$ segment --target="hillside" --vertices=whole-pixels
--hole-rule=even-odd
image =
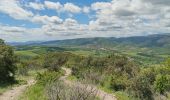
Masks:
[[[142,47],[161,47],[170,48],[170,34],[164,34],[160,35],[156,34],[157,35],[142,36],[126,37],[121,38],[109,37],[108,38],[104,37],[88,38],[69,39],[65,40],[58,40],[42,42],[32,42],[16,43],[10,43],[8,44],[17,45],[33,45],[54,46],[91,46],[106,47],[122,45],[126,45]]]
[[[88,51],[94,51],[92,52],[95,52],[91,54],[95,54],[99,51],[105,52],[117,52],[133,57],[139,61],[142,61],[146,63],[158,63],[162,61],[168,57],[170,57],[170,50],[169,52],[170,46],[170,34],[163,34],[161,35],[157,35],[141,36],[131,37],[117,38],[113,37],[107,38],[102,37],[90,38],[69,39],[67,40],[59,40],[43,42],[30,42],[20,43],[16,43],[15,42],[16,50],[20,52],[17,53],[22,53],[23,51],[28,50],[28,52],[32,51],[30,52],[41,54],[45,52],[58,51],[68,51],[80,54],[84,54],[88,55],[92,53]],[[95,51],[92,50],[97,50]]]

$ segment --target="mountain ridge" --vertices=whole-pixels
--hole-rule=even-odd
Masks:
[[[10,43],[8,44],[16,46],[25,45],[32,45],[49,46],[107,46],[124,45],[130,45],[144,47],[170,47],[170,34],[168,33],[166,34],[158,34],[145,36],[141,36],[125,37],[118,38],[112,37],[102,37],[86,38],[69,39],[63,40],[58,40],[39,42],[41,41],[35,42],[31,41],[33,42],[16,43]]]

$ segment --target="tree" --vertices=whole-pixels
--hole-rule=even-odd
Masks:
[[[16,57],[14,55],[13,49],[9,46],[5,44],[3,40],[0,39],[0,78],[1,82],[9,81],[13,81],[14,79],[15,71],[16,67],[15,63],[16,61]]]

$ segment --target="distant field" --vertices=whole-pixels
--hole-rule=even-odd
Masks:
[[[100,50],[88,48],[84,48],[72,47],[68,48],[70,47],[38,47],[40,46],[30,47],[31,48],[24,46],[22,47],[18,47],[15,52],[17,55],[22,55],[27,56],[34,57],[40,54],[44,54],[50,52],[64,52],[62,51],[70,52],[74,54],[85,56],[93,56],[91,55],[96,56],[104,56],[108,55],[112,53],[111,51]]]
[[[122,45],[108,48],[103,48],[87,47],[75,47],[77,46],[69,47],[65,47],[41,46],[23,46],[17,47],[17,48],[15,52],[16,54],[26,58],[34,57],[38,55],[45,54],[51,52],[61,52],[65,51],[66,52],[70,52],[77,55],[88,56],[105,56],[109,55],[113,53],[119,53],[125,55],[126,55],[133,58],[138,62],[140,62],[146,65],[149,64],[157,64],[161,62],[165,59],[169,57],[170,57],[169,51],[165,49],[151,48],[144,48],[128,46],[120,46]]]
[[[15,51],[15,54],[20,55],[28,56],[33,57],[37,56],[38,54],[35,53],[31,51],[27,50],[23,51]]]

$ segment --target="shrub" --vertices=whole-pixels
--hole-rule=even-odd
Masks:
[[[133,82],[130,87],[131,91],[132,89],[132,94],[136,97],[140,98],[144,100],[153,100],[153,93],[151,85],[150,86],[148,79],[147,81],[146,77],[140,76],[141,75],[137,76],[138,77],[134,78],[132,82]]]
[[[22,62],[23,63],[18,63],[17,66],[18,74],[21,75],[26,75],[24,76],[28,75],[28,70],[29,70],[26,63]]]
[[[46,93],[47,91],[48,100],[94,100],[96,99],[96,95],[97,93],[96,89],[87,85],[84,86],[83,84],[83,86],[78,84],[71,85],[71,86],[60,81],[57,81],[55,82],[48,85],[47,85],[46,89],[47,87],[46,91],[47,89]]]
[[[161,94],[163,94],[168,90],[170,90],[170,76],[168,75],[160,75],[160,74],[156,76],[156,81],[154,83],[155,90]],[[169,76],[169,77],[168,78],[168,76]]]
[[[56,53],[51,53],[46,55],[44,61],[44,67],[49,69],[51,71],[58,71],[62,68],[60,67],[63,66],[67,61],[70,54],[71,53],[67,53],[55,52]]]
[[[125,77],[121,76],[122,77],[118,76],[112,76],[111,81],[111,88],[116,91],[123,90],[125,90],[128,82],[127,78],[124,76]]]
[[[14,79],[14,78],[16,67],[15,62],[16,64],[16,56],[14,54],[13,49],[9,46],[5,45],[3,41],[1,39],[0,41],[0,80],[3,80],[0,82],[4,81],[2,82],[9,81],[13,81]]]
[[[61,73],[52,71],[47,71],[43,73],[37,73],[36,79],[38,84],[46,85],[46,84],[54,81],[58,79],[61,75]]]

